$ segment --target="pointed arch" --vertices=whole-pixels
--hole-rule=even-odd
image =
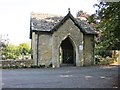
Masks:
[[[76,47],[75,43],[70,35],[68,35],[65,37],[64,38],[61,42],[59,48],[59,61],[60,65],[63,64],[69,64],[76,65]]]

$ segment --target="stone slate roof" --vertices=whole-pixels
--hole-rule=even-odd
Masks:
[[[63,19],[63,18],[64,17],[55,15],[49,14],[45,14],[41,13],[37,14],[36,13],[32,13],[31,20],[31,26],[32,30],[43,31],[51,31],[55,25]]]
[[[38,13],[40,14],[36,13],[32,13],[31,15],[30,28],[30,34],[32,31],[43,32],[52,32],[52,33],[60,27],[67,19],[71,18],[71,19],[80,30],[85,34],[97,34],[91,26],[87,23],[85,22],[87,21],[82,21],[78,18],[74,18],[71,14],[70,11],[65,17],[56,15],[48,14]]]

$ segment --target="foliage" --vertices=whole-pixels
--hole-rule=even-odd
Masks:
[[[112,57],[112,50],[98,50],[97,52],[96,50],[96,55],[98,55],[105,58],[109,56],[110,57]]]
[[[112,50],[110,49],[115,50],[116,50],[120,49],[120,2],[104,2],[106,3],[101,2],[98,4],[93,5],[98,7],[97,11],[96,9],[96,14],[93,15],[89,18],[90,24],[91,22],[100,21],[97,26],[96,28],[99,29],[99,35],[100,35],[98,39],[97,40],[97,48],[106,50],[107,49]]]
[[[18,58],[19,55],[20,57],[19,49],[14,45],[10,44],[7,46],[6,47],[2,54],[3,55],[7,58],[5,59],[14,59]]]
[[[0,55],[3,55],[2,54],[2,53],[5,49],[8,44],[8,38],[6,37],[7,38],[3,38],[3,37],[0,33]],[[1,56],[0,57],[0,59],[5,57]],[[7,36],[8,36],[8,35],[7,34]]]
[[[97,20],[95,18],[95,14],[93,14],[87,18],[87,22],[91,24],[91,23],[95,23],[95,25]]]
[[[108,64],[109,62],[109,64],[114,61],[113,57],[112,56],[112,51],[110,50],[119,50],[120,48],[120,2],[100,2],[99,4],[95,4],[94,6],[99,8],[96,11],[96,13],[91,15],[91,16],[87,18],[88,24],[89,22],[92,26],[93,24],[95,29],[96,27],[96,32],[97,30],[99,34],[98,35],[96,41],[96,48],[95,52],[96,56],[95,58],[96,64],[106,63]],[[109,60],[108,58],[109,55]]]
[[[29,54],[30,54],[30,47],[27,43],[23,43],[18,46],[18,47],[21,54],[24,53],[24,55]]]
[[[24,54],[25,55],[30,53],[30,47],[27,43],[23,43],[21,44],[18,46],[17,46],[10,44],[6,46],[2,53],[3,56],[4,54],[5,58],[6,59],[16,59],[20,56],[21,56],[23,52]]]

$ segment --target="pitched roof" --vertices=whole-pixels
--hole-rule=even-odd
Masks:
[[[38,13],[40,14],[32,13],[31,17],[30,26],[31,29],[30,32],[34,31],[43,32],[50,32],[52,33],[58,29],[66,20],[70,18],[81,31],[85,34],[97,34],[94,30],[86,21],[82,21],[78,18],[74,18],[71,14],[70,11],[65,17],[56,15],[48,14]]]
[[[51,31],[55,25],[63,19],[63,16],[54,15],[50,14],[45,14],[41,13],[37,14],[36,13],[32,13],[31,18],[31,28],[32,30],[43,31]]]

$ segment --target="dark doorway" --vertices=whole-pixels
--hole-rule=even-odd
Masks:
[[[66,38],[66,39],[62,41],[60,49],[61,49],[60,51],[60,55],[61,57],[60,56],[61,60],[61,64],[73,64],[74,66],[74,48],[71,41],[69,37]]]

